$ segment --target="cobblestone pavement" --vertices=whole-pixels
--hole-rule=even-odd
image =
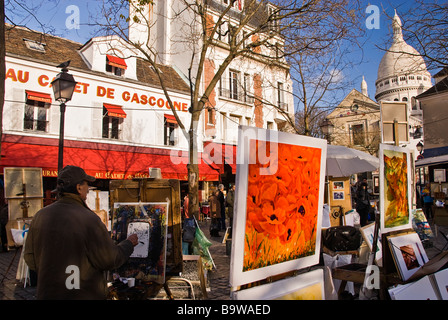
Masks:
[[[209,271],[208,274],[210,289],[208,293],[208,299],[213,300],[230,300],[229,276],[230,266],[230,256],[226,255],[226,245],[222,243],[224,232],[220,232],[221,237],[210,237],[208,230],[209,222],[200,222],[201,228],[212,244],[209,250],[213,258],[216,267],[213,271]],[[0,300],[35,300],[36,287],[24,286],[23,282],[16,281],[17,268],[20,256],[21,248],[13,249],[7,252],[0,252]],[[425,249],[429,258],[430,259],[437,255],[443,247],[447,250],[445,246],[448,242],[442,234],[448,234],[448,227],[442,226],[438,228],[438,236],[431,240],[430,245]],[[434,226],[431,230],[435,231]]]

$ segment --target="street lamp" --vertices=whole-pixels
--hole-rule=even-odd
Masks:
[[[77,83],[72,75],[68,73],[68,69],[67,68],[71,61],[67,61],[57,66],[58,68],[62,68],[61,72],[59,73],[51,83],[56,101],[60,102],[60,128],[59,139],[58,162],[58,172],[62,171],[63,165],[63,158],[64,136],[64,122],[65,116],[66,102],[70,101],[72,97],[75,87]]]
[[[320,127],[322,131],[326,138],[330,143],[331,145],[330,136],[333,134],[334,126],[330,120],[326,118],[325,119],[320,125]]]

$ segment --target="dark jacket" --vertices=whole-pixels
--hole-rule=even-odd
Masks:
[[[87,207],[83,200],[78,195],[66,194],[61,199],[37,212],[31,223],[25,246],[24,258],[29,268],[37,272],[37,299],[106,299],[106,286],[105,271],[117,268],[126,262],[133,251],[132,241],[126,240],[117,245],[111,239],[105,226],[97,215]],[[79,289],[75,285],[78,277]],[[79,277],[76,276],[79,269]]]
[[[226,202],[228,209],[228,214],[229,218],[233,218],[234,203],[235,195],[235,194],[233,190],[229,190],[228,194],[227,192]]]
[[[221,205],[219,200],[217,196],[215,195],[211,195],[209,198],[210,207],[211,217],[214,218],[221,218]]]

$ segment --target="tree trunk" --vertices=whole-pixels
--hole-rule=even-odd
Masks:
[[[199,216],[199,200],[198,196],[199,192],[199,177],[198,154],[198,149],[196,136],[198,131],[197,125],[198,126],[201,110],[195,111],[196,108],[192,108],[193,111],[189,134],[189,164],[187,165],[188,173],[188,186],[189,208],[189,212],[194,215],[198,220]]]

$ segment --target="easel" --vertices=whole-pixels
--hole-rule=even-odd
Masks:
[[[167,246],[171,251],[166,257],[166,278],[163,284],[152,282],[145,283],[144,294],[140,297],[143,299],[154,298],[163,287],[170,300],[175,299],[169,287],[167,282],[171,277],[179,274],[183,270],[182,247],[181,241],[182,237],[180,209],[180,184],[179,180],[171,179],[136,179],[132,180],[112,180],[110,183],[110,195],[111,209],[116,202],[166,202],[167,197],[170,202],[168,217],[168,233],[172,235],[168,240]]]

